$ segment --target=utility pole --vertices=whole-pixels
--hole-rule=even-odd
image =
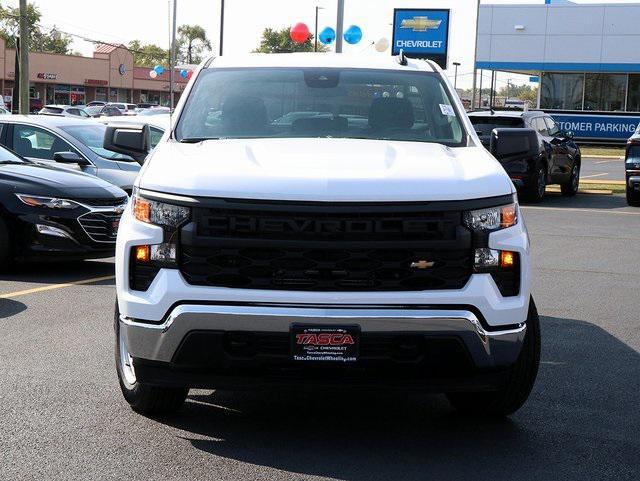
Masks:
[[[472,105],[475,105],[476,92],[477,70],[476,66],[477,56],[477,50],[478,34],[479,24],[480,4],[481,0],[477,0],[477,6],[476,25],[474,46],[473,65],[473,73],[472,96]]]
[[[457,88],[457,83],[458,67],[462,64],[458,62],[453,62],[454,67],[455,65],[454,83],[454,90],[458,89]]]
[[[27,0],[20,0],[19,4],[20,10],[20,18],[19,23],[20,31],[19,72],[19,114],[28,114],[30,109],[29,102],[29,40],[27,13]]]
[[[173,0],[173,18],[172,31],[171,48],[170,71],[170,105],[172,109],[175,107],[174,98],[174,73],[176,61],[176,48],[177,10],[177,0]]]
[[[337,10],[336,33],[336,53],[342,53],[343,40],[344,20],[344,0],[337,0]]]
[[[223,51],[224,29],[224,22],[225,4],[225,0],[221,0],[220,21],[220,28],[219,49],[219,55],[221,56],[223,55]]]
[[[324,9],[324,7],[316,6],[315,9],[315,25],[314,46],[314,51],[317,52],[318,48],[318,13],[320,9]]]

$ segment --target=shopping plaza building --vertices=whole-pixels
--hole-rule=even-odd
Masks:
[[[134,53],[121,46],[111,45],[97,45],[92,57],[31,52],[29,56],[30,98],[38,99],[44,104],[84,104],[94,100],[140,103],[145,102],[168,105],[170,101],[169,72],[165,72],[154,79],[149,76],[150,68],[136,66]],[[4,39],[0,38],[0,84],[6,105],[11,103],[15,78],[15,50],[6,47]],[[176,74],[174,90],[176,101],[186,84],[186,80]]]
[[[547,4],[525,5],[481,5],[478,30],[477,69],[503,71],[526,74],[539,81],[538,107],[548,112],[567,130],[573,131],[579,139],[608,140],[626,140],[640,123],[640,4],[574,4],[566,0],[547,0]]]

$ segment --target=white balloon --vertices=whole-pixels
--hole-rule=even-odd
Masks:
[[[149,76],[152,78],[156,78],[158,75],[156,71],[152,69],[151,71],[150,69]]]
[[[375,41],[375,47],[376,51],[381,52],[385,52],[389,47],[389,41],[387,38],[383,37],[384,38],[380,38],[376,43]]]

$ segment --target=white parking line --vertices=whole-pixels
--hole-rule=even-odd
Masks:
[[[640,215],[640,211],[636,212],[622,211],[611,210],[601,209],[577,208],[548,207],[536,206],[522,206],[521,204],[520,208],[527,210],[527,209],[534,210],[547,210],[567,212],[567,211],[572,212],[602,213],[608,214],[627,215]]]
[[[583,179],[597,177],[601,176],[608,175],[608,173],[599,173],[597,174],[585,175],[581,175],[580,178]]]
[[[618,159],[614,160],[605,160],[593,162],[596,164],[608,163],[615,162],[619,162],[620,160],[621,159]]]

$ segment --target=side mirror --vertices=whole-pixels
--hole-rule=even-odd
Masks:
[[[501,128],[492,130],[490,145],[490,151],[497,160],[511,160],[514,158],[523,158],[535,156],[539,155],[539,146],[537,134],[533,129],[528,128],[524,129],[520,128]]]
[[[53,160],[59,163],[68,164],[76,164],[80,166],[89,165],[89,162],[84,158],[75,152],[69,151],[64,151],[60,152],[54,152]]]
[[[106,129],[102,148],[130,156],[139,163],[142,164],[150,150],[150,129],[148,125],[113,124],[109,124]]]
[[[574,138],[574,133],[571,131],[566,131],[564,132],[563,133],[563,137],[570,140]]]

